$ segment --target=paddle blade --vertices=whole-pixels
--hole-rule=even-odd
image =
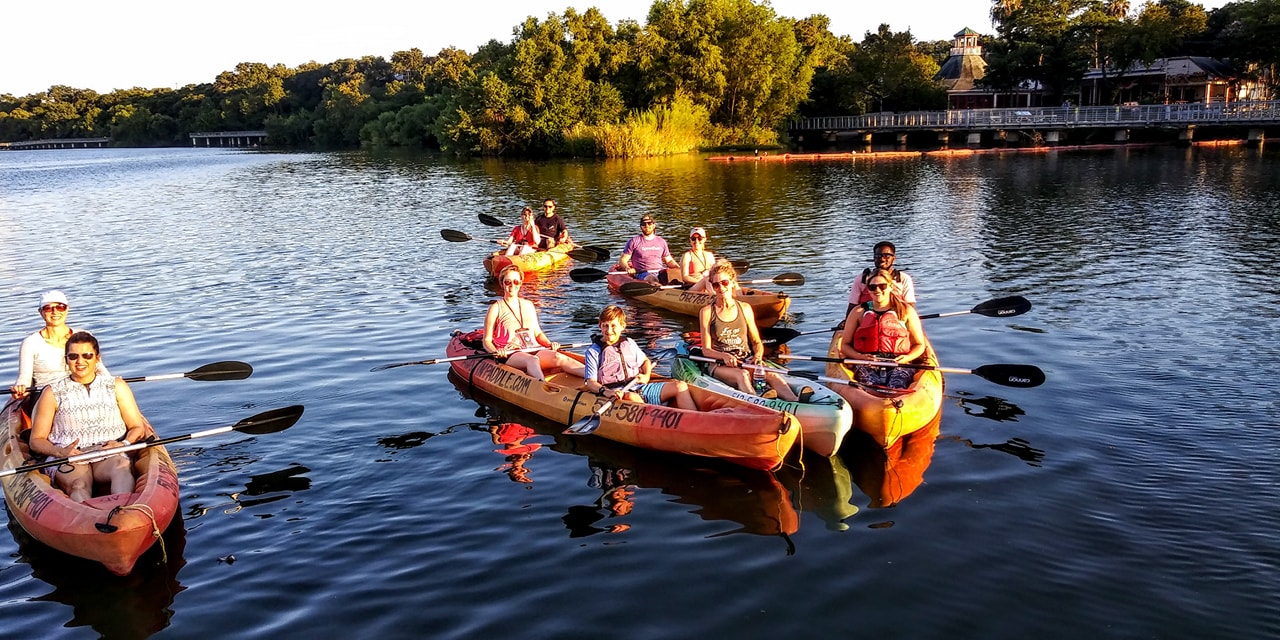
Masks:
[[[620,288],[620,292],[625,296],[632,297],[650,295],[658,292],[661,287],[645,282],[631,282],[623,284]]]
[[[1029,300],[1021,296],[1011,296],[987,301],[975,306],[970,312],[989,317],[1009,317],[1023,314],[1031,310],[1032,306]]]
[[[802,274],[790,272],[786,273],[780,274],[772,279],[772,283],[780,285],[801,285],[805,284],[805,278]]]
[[[786,371],[787,375],[815,381],[819,380],[822,375],[817,372],[800,369],[790,369]]]
[[[600,426],[600,417],[594,414],[580,419],[567,428],[563,433],[579,435],[589,434],[595,431]]]
[[[1041,369],[1033,365],[1013,364],[987,364],[974,369],[973,373],[991,382],[1005,386],[1019,388],[1028,388],[1040,386],[1045,382],[1045,374]]]
[[[761,337],[762,343],[767,346],[774,346],[784,344],[794,338],[804,334],[799,331],[791,328],[781,327],[768,327],[759,329]]]
[[[497,227],[503,227],[507,226],[504,222],[491,215],[480,213],[478,216],[480,222],[486,226]]]
[[[223,361],[202,366],[186,374],[186,377],[196,380],[213,381],[242,380],[251,376],[253,369],[248,363],[236,361]]]
[[[567,252],[568,255],[575,260],[586,262],[596,262],[601,260],[597,252],[586,249],[574,249]]]
[[[597,256],[596,261],[605,261],[610,259],[611,255],[610,250],[595,246],[583,246],[582,249],[594,252]]]
[[[463,232],[449,229],[442,229],[440,233],[443,239],[450,242],[463,242],[472,240],[471,236]]]
[[[569,273],[570,278],[575,282],[583,283],[596,282],[608,276],[607,272],[598,269],[586,267],[572,269]]]
[[[231,429],[254,435],[260,435],[279,432],[291,427],[302,415],[305,408],[301,405],[293,405],[260,413],[240,421],[234,425]]]

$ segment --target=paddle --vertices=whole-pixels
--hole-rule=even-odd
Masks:
[[[214,428],[185,435],[161,439],[151,439],[125,446],[106,449],[26,465],[11,469],[0,471],[0,478],[58,465],[96,460],[119,454],[196,438],[200,438],[232,431],[239,431],[252,435],[262,435],[282,431],[293,425],[303,414],[304,407],[299,404],[260,413],[240,421],[233,425]]]
[[[429,365],[438,363],[482,359],[497,356],[493,353],[483,352],[464,356],[458,356],[432,359],[420,361],[381,365],[374,367],[369,371],[380,371],[398,367],[413,365]],[[582,348],[590,345],[592,343],[574,343],[576,344],[560,345],[560,349]],[[518,352],[532,352],[547,348],[541,346],[519,349]]]
[[[443,239],[450,242],[464,242],[474,240],[484,241],[502,244],[502,240],[489,238],[475,238],[463,232],[449,229],[442,229],[440,233]]]
[[[128,383],[164,380],[182,378],[190,378],[195,380],[214,381],[239,380],[248,378],[252,373],[253,369],[248,363],[236,361],[223,361],[208,364],[186,373],[179,373],[140,377],[128,377],[123,379]]]
[[[963,315],[972,313],[989,317],[1009,317],[1023,314],[1031,310],[1032,303],[1022,296],[1012,296],[993,299],[981,303],[966,311],[919,315],[921,319],[928,319]]]
[[[638,383],[637,378],[633,377],[622,387],[621,392],[602,405],[592,413],[592,415],[583,417],[568,427],[563,433],[580,435],[593,433],[600,426],[601,420],[601,415],[613,405],[617,398],[633,389]]]
[[[1010,317],[1027,313],[1032,307],[1031,302],[1021,296],[1012,296],[989,300],[981,303],[969,310],[954,312],[929,314],[921,315],[920,319],[930,319],[969,314],[976,314],[991,317]],[[829,333],[839,330],[839,326],[826,329],[806,331],[802,332],[791,328],[776,327],[760,328],[762,342],[768,346],[783,344],[799,336]]]
[[[656,285],[646,282],[630,282],[622,285],[619,291],[625,296],[636,296],[651,295],[663,289],[681,288],[683,285]],[[804,275],[797,273],[784,273],[769,279],[763,279],[739,281],[740,284],[761,284],[770,283],[778,285],[797,285],[804,284]]]
[[[590,247],[574,248],[566,253],[576,261],[594,262],[608,260],[609,256],[607,252],[602,255]]]
[[[923,370],[934,370],[946,373],[973,374],[999,385],[1020,388],[1038,387],[1045,382],[1045,374],[1041,369],[1033,365],[1015,364],[993,364],[983,365],[975,369],[952,368],[928,365],[902,364],[889,361],[860,360],[786,354],[778,354],[775,358],[782,359],[803,360],[895,368],[903,368]],[[838,382],[849,382],[846,380],[834,380]],[[827,382],[832,380],[824,378]]]

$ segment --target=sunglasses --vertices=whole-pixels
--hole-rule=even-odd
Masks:
[[[656,222],[652,221],[642,221],[640,226],[652,226],[656,225]]]
[[[72,352],[66,354],[65,357],[68,362],[74,362],[82,358],[86,361],[92,361],[96,356],[96,354],[92,352],[84,353],[78,353]]]
[[[504,279],[502,282],[503,285],[521,285],[523,280],[518,279]]]
[[[893,253],[881,252],[883,253],[879,253],[875,254],[875,258],[893,257],[896,255]]]
[[[889,289],[890,285],[886,283],[877,283],[873,284],[869,284],[867,288],[871,291],[883,291]]]
[[[697,235],[693,236],[690,236],[691,241],[702,241],[705,239],[701,236],[695,236]]]
[[[41,307],[41,312],[49,312],[54,311],[61,312],[65,312],[68,308],[67,304],[57,303],[54,303]]]
[[[711,287],[718,289],[726,289],[732,284],[732,280],[724,280],[715,281],[711,282]]]

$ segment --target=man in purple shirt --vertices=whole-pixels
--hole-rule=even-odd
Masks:
[[[624,247],[620,260],[622,267],[636,278],[651,281],[666,282],[666,273],[664,267],[679,269],[679,265],[672,256],[665,240],[656,235],[656,222],[652,216],[645,214],[640,221],[641,234],[630,239]]]

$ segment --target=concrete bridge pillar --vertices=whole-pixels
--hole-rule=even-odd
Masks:
[[[1178,134],[1178,140],[1179,144],[1185,144],[1189,145],[1193,140],[1194,136],[1194,127],[1187,127],[1180,130]]]
[[[1063,136],[1063,132],[1058,130],[1050,130],[1045,132],[1045,143],[1050,146],[1055,146],[1061,143]]]
[[[941,148],[946,149],[949,145],[949,133],[944,131],[938,133],[937,137],[937,141]]]
[[[1113,142],[1120,143],[1127,143],[1129,140],[1129,136],[1130,132],[1126,129],[1117,129],[1114,134]]]
[[[981,144],[981,132],[969,132],[966,137],[966,142],[967,146],[972,147],[979,147]]]
[[[1247,144],[1251,146],[1257,146],[1263,144],[1265,137],[1265,133],[1263,129],[1258,128],[1256,129],[1250,129],[1248,132]]]
[[[871,146],[872,142],[872,134],[868,132],[860,134],[859,138],[863,146]]]
[[[906,132],[896,132],[895,135],[896,142],[898,146],[903,147],[907,145],[908,136]]]

